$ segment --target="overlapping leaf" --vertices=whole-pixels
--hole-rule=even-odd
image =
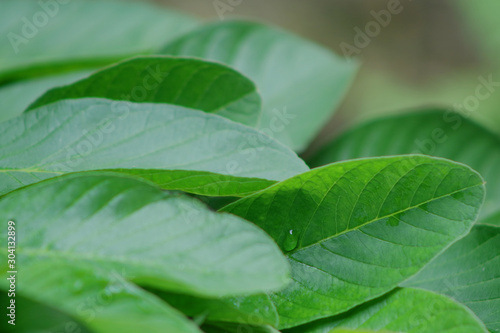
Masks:
[[[173,105],[137,103],[99,99],[79,99],[62,101],[42,107],[0,124],[0,195],[23,186],[69,172],[103,169],[158,169],[203,171],[223,174],[227,176],[260,178],[272,180],[282,180],[307,170],[307,166],[292,151],[255,130],[218,116]],[[157,176],[158,183],[164,181]]]
[[[169,55],[194,56],[219,61],[232,66],[255,81],[261,92],[263,99],[263,112],[260,128],[273,136],[296,151],[304,150],[338,105],[350,82],[356,69],[356,64],[348,62],[337,57],[332,53],[314,44],[280,30],[256,23],[237,21],[227,21],[204,26],[180,37],[166,46],[162,52]]]
[[[40,260],[23,260],[18,263],[19,267],[16,284],[18,294],[39,302],[69,315],[75,319],[59,323],[58,330],[78,332],[77,320],[96,333],[130,333],[143,332],[160,333],[167,332],[190,333],[199,333],[203,332],[196,325],[181,314],[153,295],[128,282],[115,273],[104,272],[92,265],[74,266],[71,260]],[[20,317],[18,312],[17,325],[10,328],[17,328],[21,323],[21,330],[33,332],[37,332],[41,329],[37,322],[29,322],[28,318]],[[6,276],[2,274],[2,285],[8,289],[6,285]],[[18,309],[24,305],[17,303]]]
[[[251,194],[268,187],[276,183],[276,181],[254,178],[237,177],[201,171],[175,170],[165,170],[125,169],[115,169],[110,172],[115,172],[122,173],[138,177],[153,182],[163,189],[172,190],[179,190],[185,192],[204,196],[229,197],[243,197]]]
[[[163,57],[138,57],[120,63],[97,72],[89,77],[69,85],[52,89],[32,103],[28,109],[32,109],[64,99],[71,99],[89,97],[100,97],[115,100],[125,100],[133,102],[145,102],[174,104],[221,115],[238,122],[251,126],[256,126],[260,116],[261,102],[255,86],[252,82],[234,70],[220,64],[194,59]]]
[[[233,323],[242,324],[241,327],[266,325],[274,327],[279,326],[279,315],[275,310],[272,302],[268,295],[260,294],[242,297],[206,298],[189,295],[154,290],[154,293],[176,308],[183,312],[187,316],[195,318],[199,317],[203,318],[210,323]]]
[[[180,194],[171,194],[134,178],[86,173],[68,175],[42,182],[8,194],[0,200],[0,221],[15,221],[17,242],[16,247],[17,258],[63,260],[77,264],[90,263],[103,270],[116,270],[122,275],[136,282],[167,290],[197,295],[216,296],[243,294],[282,287],[287,283],[289,267],[277,246],[263,231],[246,221],[228,214],[219,214],[211,211],[199,201]],[[0,235],[7,239],[7,228],[3,228]],[[4,246],[4,257],[6,263],[7,252]]]
[[[478,222],[496,225],[500,224],[500,156],[500,139],[497,135],[451,111],[430,110],[425,112],[394,116],[378,119],[359,126],[345,133],[328,145],[309,161],[310,166],[314,167],[338,161],[362,157],[416,153],[420,153],[442,157],[467,164],[480,173],[485,178],[487,189],[485,202]]]
[[[472,230],[470,234],[454,244],[441,255],[434,260],[415,276],[403,283],[403,285],[431,290],[448,296],[466,305],[482,320],[491,332],[500,332],[500,228],[488,226],[477,225]]]
[[[293,283],[283,290],[269,295],[280,318],[279,328],[291,327],[316,319],[339,313],[385,293],[420,270],[423,266],[453,242],[468,233],[477,216],[483,200],[484,188],[483,181],[479,175],[466,166],[441,159],[415,155],[409,156],[353,160],[315,169],[272,186],[229,205],[223,209],[255,223],[273,237],[286,254],[292,267]]]
[[[170,40],[192,29],[197,24],[194,19],[178,13],[147,4],[115,1],[96,1],[76,0],[68,1],[2,0],[0,14],[0,33],[3,37],[0,42],[0,82],[29,76],[53,74],[58,71],[88,67],[95,68],[96,64],[110,63],[117,59],[139,54],[150,53],[163,45]],[[43,67],[53,63],[49,69]],[[88,26],[90,17],[92,25]]]
[[[285,332],[316,333],[356,333],[373,332],[388,333],[392,332],[421,333],[451,332],[456,333],[483,333],[487,332],[483,324],[464,306],[446,297],[426,291],[414,289],[400,289],[385,296],[370,302],[341,315],[331,318],[325,319],[287,331]]]

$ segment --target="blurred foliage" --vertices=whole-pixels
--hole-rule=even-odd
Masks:
[[[424,106],[459,107],[467,97],[475,94],[479,77],[487,78],[491,75],[493,81],[500,81],[500,64],[495,60],[500,48],[500,21],[498,17],[500,2],[496,0],[471,1],[467,0],[421,0],[417,1],[399,0],[404,10],[393,18],[388,26],[383,29],[359,55],[363,65],[340,110],[325,128],[311,149],[314,150],[341,131],[367,118],[374,118],[384,114],[409,111]],[[249,16],[281,26],[327,46],[341,54],[340,43],[345,42],[351,43],[355,35],[354,27],[363,28],[372,18],[371,11],[380,11],[387,7],[388,0],[333,0],[279,0],[273,1],[255,0],[241,2],[228,16]],[[500,133],[500,113],[496,110],[500,104],[500,93],[495,92],[481,102],[470,115],[474,119]],[[211,1],[193,0],[188,2],[179,0],[156,0],[161,3],[203,16],[211,20],[220,20]]]

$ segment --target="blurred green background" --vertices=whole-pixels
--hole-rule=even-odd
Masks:
[[[357,56],[362,62],[361,68],[341,107],[313,144],[310,151],[315,149],[343,130],[355,123],[384,114],[409,111],[430,106],[452,107],[460,110],[496,132],[500,132],[500,114],[497,110],[500,105],[500,63],[497,56],[500,52],[500,0],[400,0],[401,12],[391,16],[390,23],[381,30]],[[216,7],[219,3],[234,4],[223,14],[223,19],[234,17],[247,17],[273,24],[315,41],[343,55],[341,43],[355,45],[356,27],[364,30],[367,23],[375,19],[370,12],[386,10],[391,0],[219,0],[156,0],[155,2],[211,20],[221,19]],[[489,93],[481,80],[497,82],[498,87],[493,85]],[[483,85],[481,98],[474,98],[479,85]]]

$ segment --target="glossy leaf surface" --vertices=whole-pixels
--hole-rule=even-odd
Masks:
[[[225,210],[255,223],[273,237],[289,259],[292,269],[293,283],[282,291],[270,295],[280,318],[279,328],[292,327],[312,320],[337,314],[389,291],[414,274],[453,242],[467,234],[476,219],[483,201],[484,191],[483,181],[479,175],[468,167],[445,160],[416,155],[383,158],[363,159],[334,164],[296,176],[226,206]]]
[[[487,224],[500,225],[500,139],[497,135],[451,111],[430,110],[424,112],[388,117],[377,119],[361,125],[345,133],[328,145],[309,161],[310,166],[314,167],[338,161],[364,157],[418,153],[442,157],[467,164],[480,173],[484,178],[487,184],[487,190],[485,202],[478,222]]]

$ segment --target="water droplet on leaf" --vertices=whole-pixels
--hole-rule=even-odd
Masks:
[[[298,239],[298,234],[296,233],[294,234],[293,230],[290,230],[289,233],[286,234],[285,239],[283,245],[285,251],[291,251],[297,247]]]

